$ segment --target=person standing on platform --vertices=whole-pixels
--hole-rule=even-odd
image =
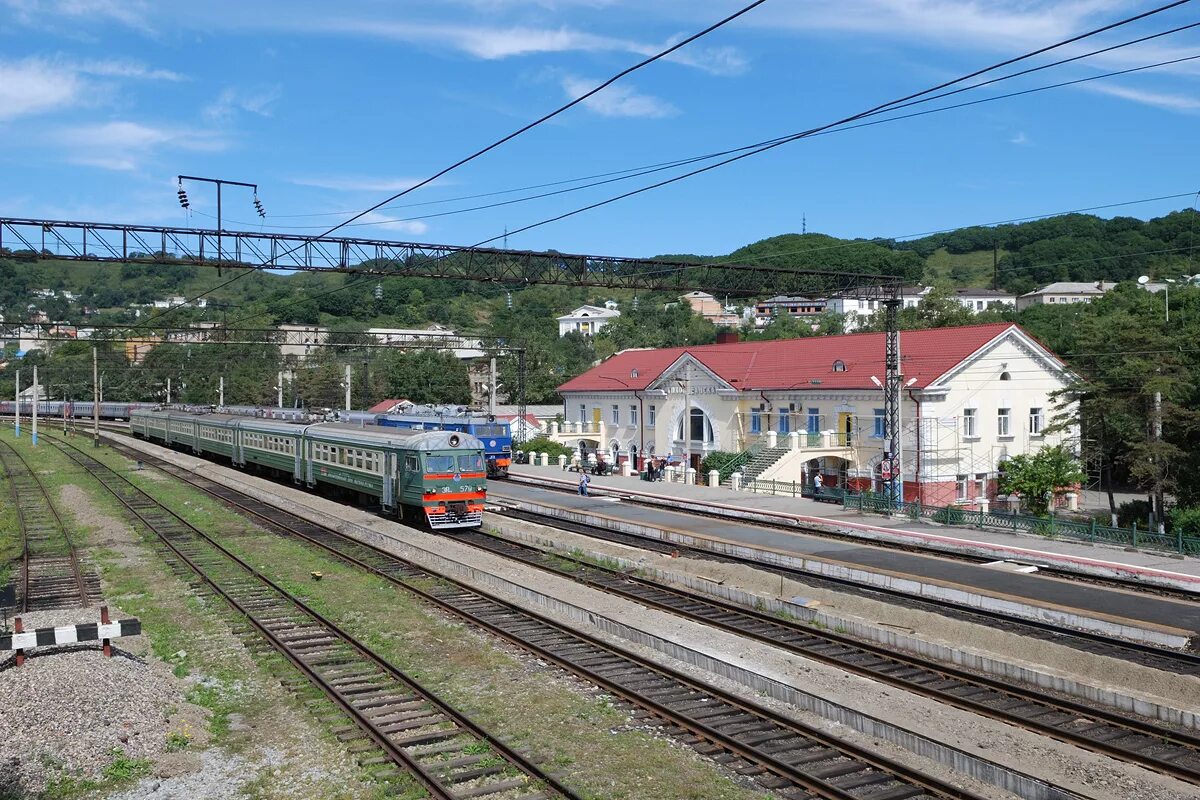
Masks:
[[[813,480],[814,488],[814,496],[820,493],[823,485],[823,481],[822,477],[820,473],[816,473]]]
[[[578,490],[579,496],[588,496],[588,486],[590,479],[586,471],[581,469]]]

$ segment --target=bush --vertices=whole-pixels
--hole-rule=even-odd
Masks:
[[[936,512],[932,517],[933,521],[943,524],[953,526],[962,525],[965,520],[965,514],[961,509],[949,508],[943,508]]]
[[[514,450],[518,452],[535,453],[548,453],[551,460],[555,460],[560,455],[565,455],[569,460],[577,452],[572,448],[551,440],[543,436],[539,436],[523,443],[514,443]]]
[[[1185,536],[1200,537],[1200,507],[1188,507],[1174,506],[1167,511],[1167,516],[1170,529],[1176,533],[1181,533]]]
[[[717,470],[721,472],[723,478],[727,476],[727,465],[739,456],[739,453],[735,453],[720,451],[716,451],[709,454],[702,460],[700,470],[702,474],[706,474],[710,471]]]
[[[1118,505],[1117,514],[1118,527],[1130,528],[1136,522],[1140,528],[1146,528],[1151,512],[1151,503],[1147,500],[1131,500]]]

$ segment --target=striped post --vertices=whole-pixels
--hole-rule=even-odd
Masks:
[[[111,640],[107,638],[102,639],[103,653],[106,658],[112,658],[112,651]],[[110,623],[109,610],[107,606],[102,606],[100,610],[101,616],[101,625],[109,625]]]
[[[18,648],[15,652],[15,665],[18,667],[23,666],[25,659],[24,648]],[[23,623],[21,617],[16,617],[14,621],[14,632],[18,634],[24,633]]]

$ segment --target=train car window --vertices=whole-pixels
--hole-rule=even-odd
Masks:
[[[453,455],[427,455],[425,458],[425,472],[428,474],[448,472],[454,471],[455,460]]]
[[[475,435],[482,437],[490,437],[505,436],[506,432],[504,426],[500,425],[476,425],[475,428]]]
[[[405,469],[411,471],[417,471],[419,468],[419,463],[417,457],[414,455],[407,455],[405,461]]]
[[[483,461],[482,457],[476,454],[464,454],[458,456],[458,464],[460,471],[480,471],[484,469]]]

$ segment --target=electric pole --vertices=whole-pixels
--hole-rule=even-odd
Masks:
[[[497,389],[497,369],[496,358],[493,356],[490,360],[489,404],[489,415],[494,417],[496,413]]]
[[[171,378],[167,376],[166,383],[166,405],[170,407],[171,401]]]
[[[20,370],[16,370],[15,389],[15,438],[20,438],[20,432]]]
[[[1163,475],[1163,468],[1161,452],[1156,452],[1155,459],[1155,486],[1154,511],[1158,532],[1161,536],[1165,533]],[[1161,445],[1163,425],[1162,416],[1162,399],[1160,391],[1155,391],[1154,399],[1153,437],[1157,445]]]
[[[33,385],[32,428],[31,438],[33,447],[37,447],[37,431],[38,409],[39,390],[38,375],[38,369],[35,365],[33,368]]]
[[[219,376],[219,396],[218,409],[223,409],[225,405],[224,398],[224,380],[223,376]]]
[[[352,370],[351,365],[347,363],[345,366],[345,377],[344,381],[345,393],[345,409],[347,412],[351,410],[352,376]]]
[[[277,388],[277,408],[283,408],[283,371],[278,371],[276,390]]]
[[[99,448],[100,444],[99,433],[100,401],[97,348],[93,346],[92,350],[93,384],[93,444],[95,448]]]

